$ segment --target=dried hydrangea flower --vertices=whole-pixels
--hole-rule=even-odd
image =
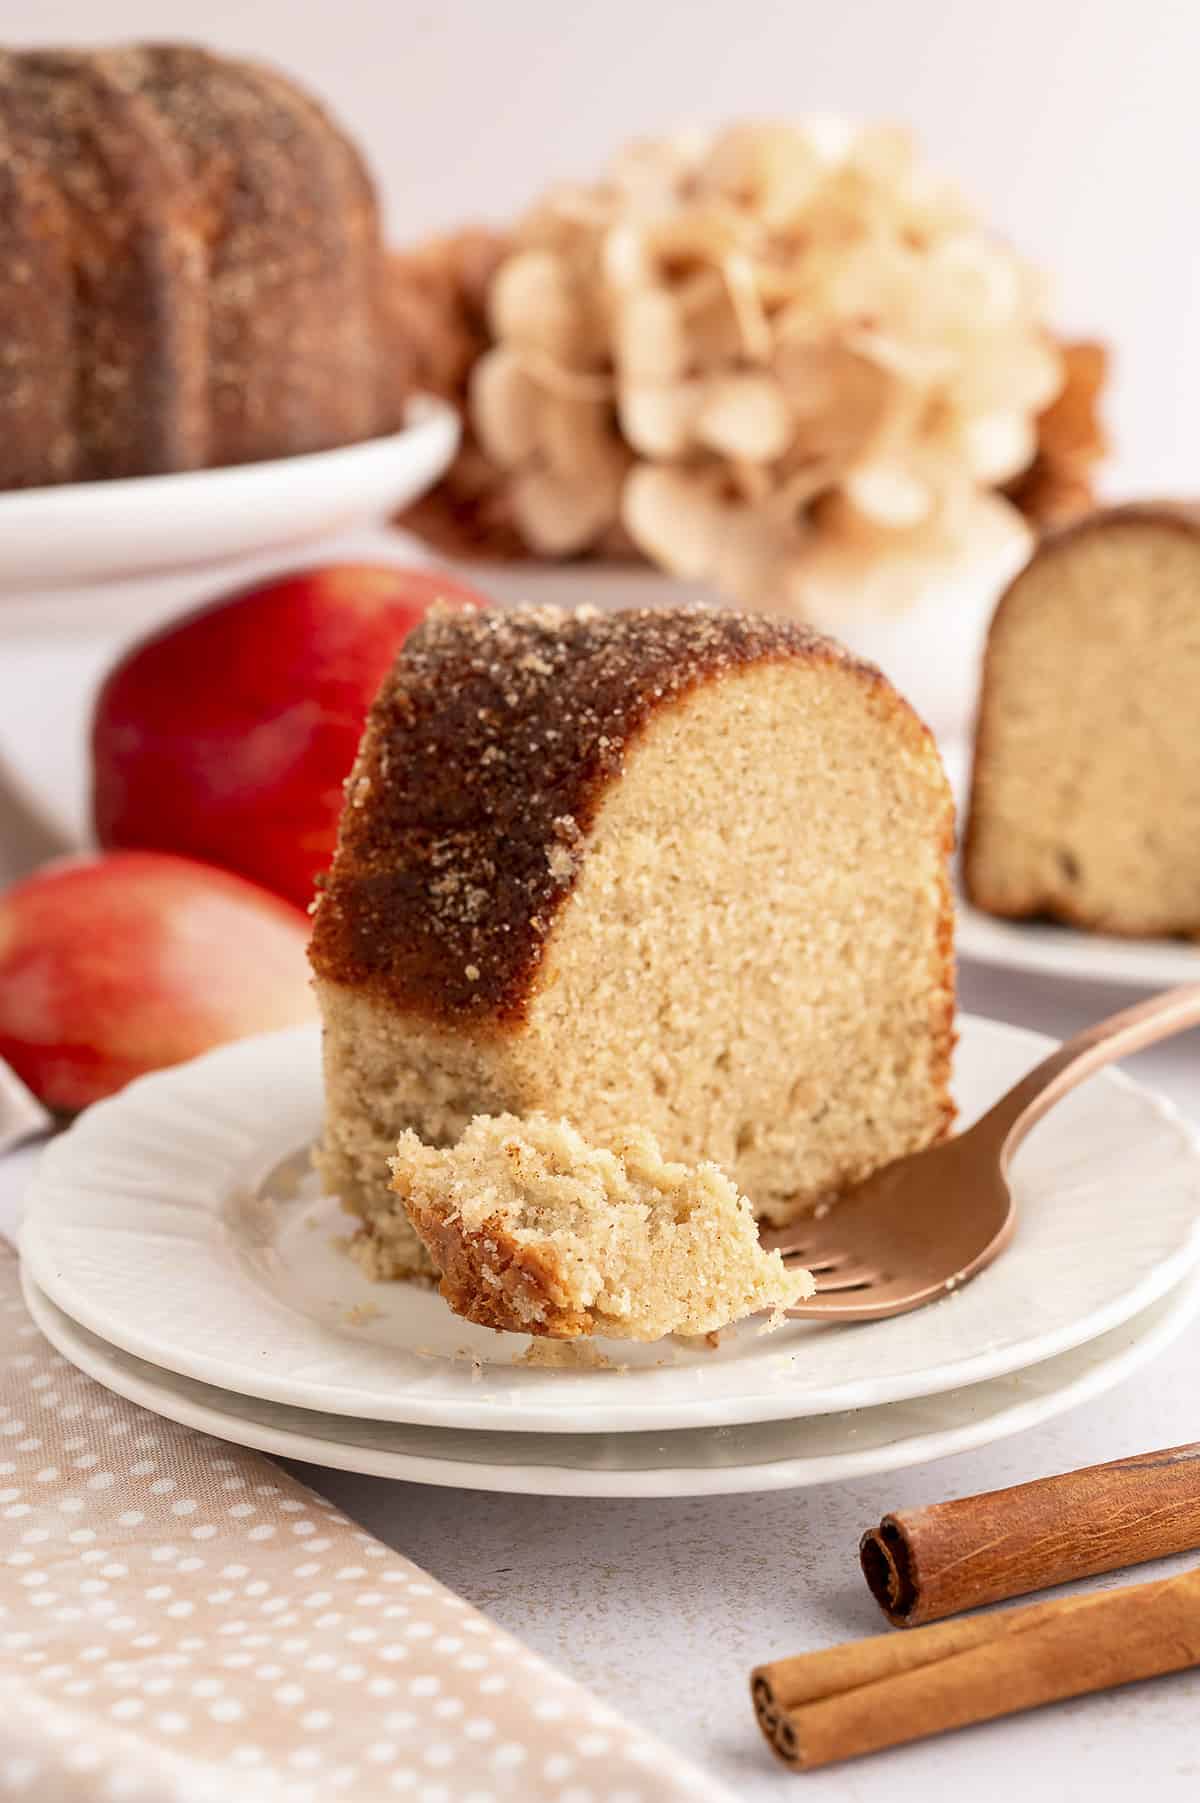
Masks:
[[[1038,422],[1063,388],[1063,360],[1047,329],[1041,280],[920,157],[904,132],[826,120],[799,125],[757,124],[640,143],[625,150],[596,184],[551,191],[516,228],[490,287],[488,313],[494,344],[474,368],[469,417],[481,449],[505,474],[507,503],[518,531],[535,554],[590,554],[627,539],[670,572],[711,581],[729,596],[757,605],[803,606],[806,570],[867,558],[913,569],[947,551],[959,556],[986,494],[989,536],[1008,509],[1012,534],[1026,532],[1018,513],[995,494],[1030,468],[1038,448]]]

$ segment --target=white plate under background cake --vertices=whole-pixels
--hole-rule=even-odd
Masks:
[[[959,957],[988,965],[1084,981],[1120,983],[1147,989],[1164,988],[1200,980],[1200,944],[1180,939],[1150,938],[1138,939],[1088,932],[1049,922],[1003,920],[983,913],[960,896],[957,909],[956,945]]]
[[[403,430],[334,449],[214,469],[0,492],[0,636],[49,630],[89,633],[106,620],[145,626],[166,618],[160,580],[127,595],[106,596],[97,584],[215,564],[301,543],[349,523],[380,519],[419,496],[439,479],[455,453],[460,429],[457,411],[438,399],[421,396],[409,401]]]
[[[472,1326],[452,1315],[435,1291],[404,1284],[370,1284],[337,1243],[350,1224],[334,1202],[316,1196],[305,1164],[322,1116],[318,1030],[303,1028],[242,1042],[142,1080],[92,1109],[47,1150],[34,1184],[21,1246],[32,1279],[61,1310],[123,1351],[222,1389],[327,1413],[447,1427],[565,1433],[674,1429],[816,1416],[960,1389],[1046,1360],[1120,1325],[1176,1285],[1200,1257],[1200,1151],[1195,1133],[1169,1105],[1115,1070],[1101,1073],[1055,1108],[1017,1153],[1013,1175],[1020,1222],[1012,1245],[987,1271],[944,1301],[900,1318],[847,1328],[794,1321],[767,1335],[754,1320],[722,1335],[720,1348],[594,1342],[607,1366],[563,1370],[527,1362],[528,1339]],[[1044,1036],[968,1016],[961,1018],[955,1084],[965,1126],[1050,1049]]]

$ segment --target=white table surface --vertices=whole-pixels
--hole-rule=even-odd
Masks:
[[[829,1803],[920,1803],[940,1790],[980,1803],[1108,1803],[1150,1778],[1159,1799],[1200,1797],[1200,1670],[978,1728],[801,1779],[791,1776],[769,1756],[752,1718],[746,1677],[753,1663],[879,1631],[883,1624],[857,1569],[859,1534],[886,1510],[941,1500],[1200,1436],[1199,1323],[1160,1360],[1099,1401],[1023,1437],[898,1474],[790,1493],[700,1500],[618,1501],[525,1498],[422,1487],[297,1466],[304,1479],[625,1712],[675,1744],[748,1803],[789,1795],[794,1787]],[[1129,992],[974,968],[961,972],[963,1006],[1061,1037],[1123,1004]],[[1200,1121],[1195,1034],[1132,1060],[1129,1067]],[[14,877],[51,849],[43,834],[0,800],[0,881]],[[1164,1575],[1165,1561],[1131,1576]]]

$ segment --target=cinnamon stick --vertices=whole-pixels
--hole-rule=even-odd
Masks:
[[[751,1675],[752,1694],[758,1721],[768,1741],[786,1765],[805,1771],[956,1728],[1200,1664],[1200,1569],[1172,1578],[945,1623],[898,1637],[889,1634],[760,1666]]]
[[[867,1583],[891,1624],[915,1627],[969,1609],[1095,1574],[1200,1547],[1200,1443],[1145,1454],[1001,1490],[883,1517],[879,1527],[862,1536],[859,1554]]]

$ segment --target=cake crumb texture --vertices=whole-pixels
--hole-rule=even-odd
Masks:
[[[968,894],[976,906],[1001,917],[1046,917],[1113,934],[1200,936],[1200,738],[1195,702],[1200,690],[1200,508],[1139,504],[1106,510],[1046,540],[1003,597],[989,632],[964,863]]]
[[[391,1163],[393,1189],[442,1274],[441,1293],[457,1313],[484,1325],[566,1340],[593,1333],[651,1342],[675,1331],[699,1336],[762,1309],[785,1309],[813,1292],[812,1276],[762,1249],[750,1203],[712,1162],[691,1166],[664,1159],[654,1136],[639,1126],[626,1127],[605,1146],[590,1144],[565,1120],[477,1116],[455,1147],[438,1150],[406,1132]]]

